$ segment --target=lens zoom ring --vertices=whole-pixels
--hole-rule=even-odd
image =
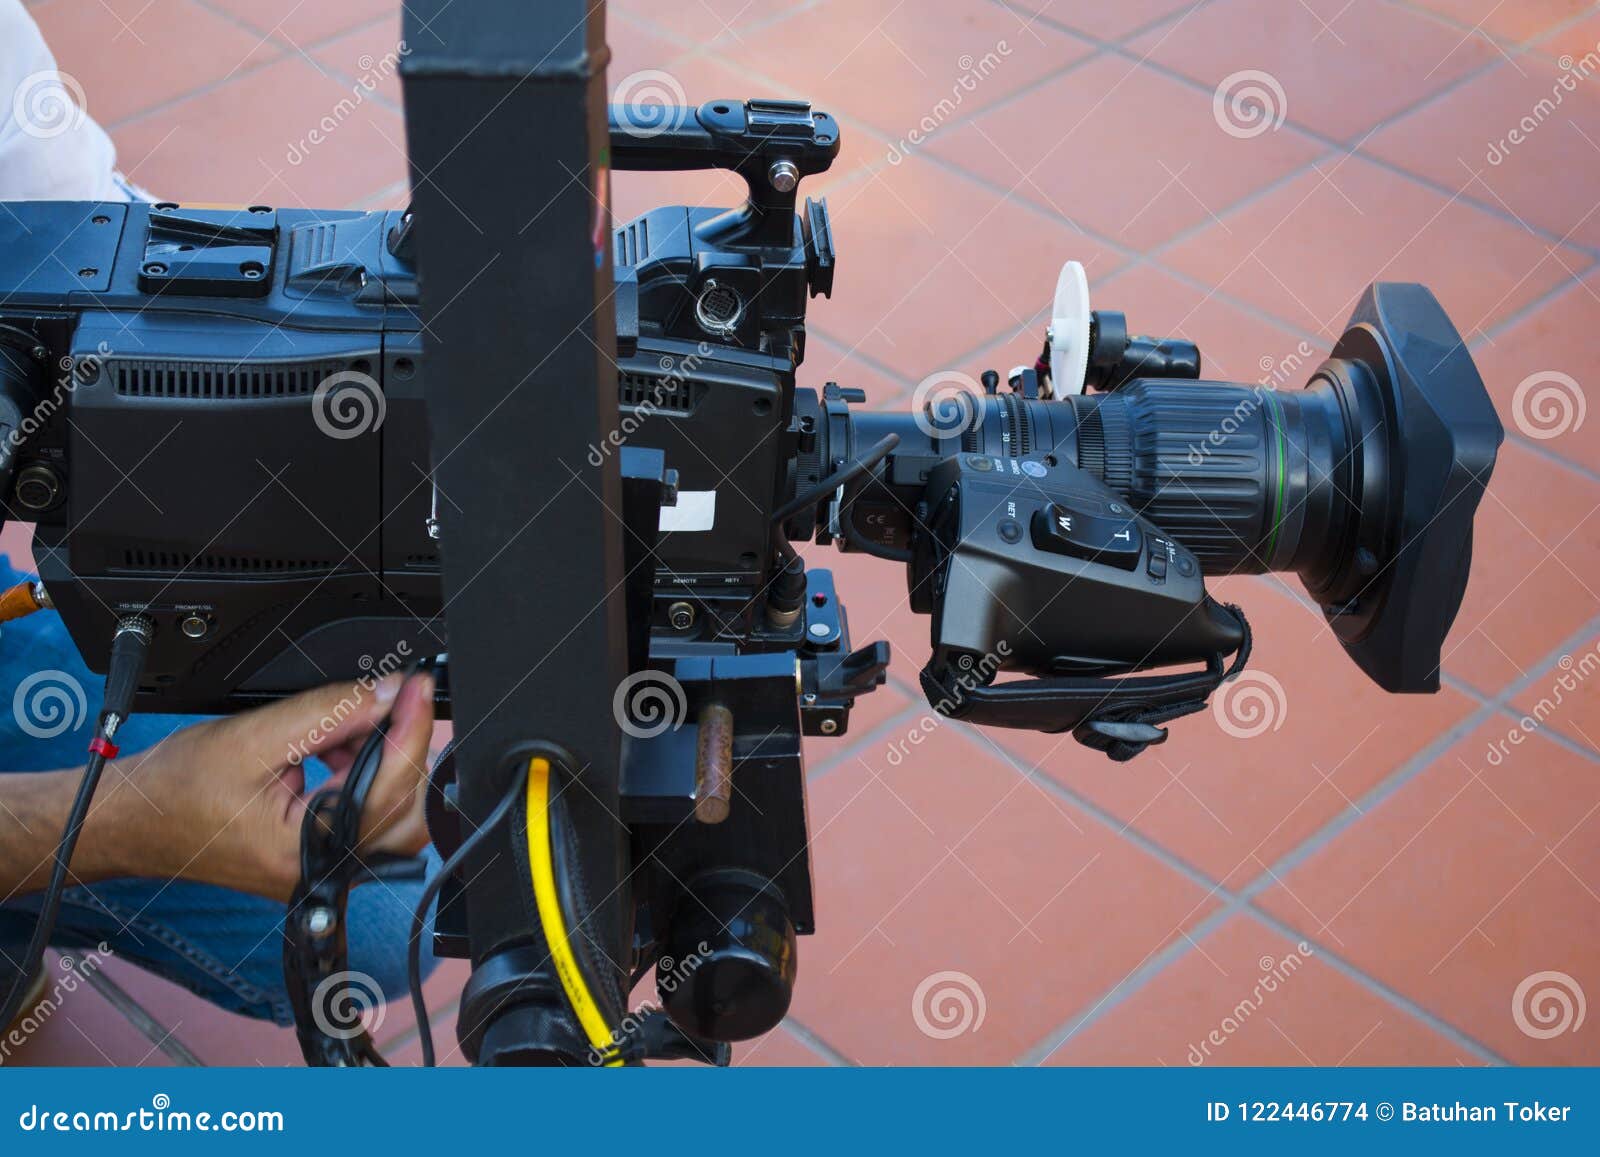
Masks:
[[[1207,573],[1264,570],[1265,535],[1271,525],[1268,490],[1270,441],[1265,401],[1259,389],[1216,383],[1138,381],[1109,396],[1100,408],[1106,444],[1103,480],[1128,497],[1143,514],[1194,553]]]

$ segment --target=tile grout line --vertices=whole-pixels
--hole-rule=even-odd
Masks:
[[[248,64],[243,63],[228,76],[203,84],[103,126],[108,135],[140,123],[158,114],[171,110],[193,98],[211,95],[237,81],[253,75],[285,60],[302,59],[300,52],[308,55],[347,35],[366,30],[390,17],[381,17],[358,23],[296,49],[271,34],[264,35],[226,10],[214,7],[210,0],[189,0],[203,9],[257,40],[246,60],[262,48],[272,48],[273,54],[263,60]],[[384,99],[384,105],[393,109],[392,103]]]
[[[864,757],[867,748],[889,740],[903,725],[914,722],[931,714],[931,710],[915,697],[908,705],[859,736],[851,743],[831,753],[806,772],[805,778],[808,786],[819,781],[858,756]],[[887,683],[906,694],[905,685],[891,673]]]
[[[1371,975],[1319,941],[1315,936],[1306,934],[1248,902],[1244,907],[1245,914],[1266,928],[1296,944],[1305,944],[1313,950],[1311,955],[1348,979],[1423,1023],[1442,1037],[1490,1066],[1507,1067],[1512,1063],[1489,1047],[1410,997]]]
[[[1521,712],[1510,702],[1496,704],[1492,702],[1493,697],[1457,676],[1445,676],[1445,681],[1457,692],[1493,707],[1495,717],[1513,720],[1524,732],[1539,734],[1558,746],[1593,763],[1600,763],[1600,752],[1560,730],[1556,724],[1541,721],[1531,712]],[[1531,672],[1532,678],[1549,677],[1555,665],[1547,655]],[[1596,631],[1600,631],[1600,619],[1590,620]],[[1536,723],[1533,727],[1522,726],[1526,719]]]
[[[1505,47],[1516,49],[1521,53],[1538,52],[1543,46],[1554,38],[1600,13],[1600,9],[1590,4],[1569,16],[1558,19],[1536,34],[1521,41],[1489,31],[1480,25],[1471,24],[1443,12],[1437,12],[1419,5],[1413,0],[1388,0],[1394,6],[1463,32],[1477,32]]]
[[[791,1015],[784,1018],[781,1025],[806,1046],[831,1065],[843,1067],[856,1067],[856,1062],[830,1044],[819,1034],[796,1019]]]
[[[1198,885],[1208,885],[1211,894],[1224,898],[1227,915],[1259,911],[1252,901],[1265,888],[1260,885],[1299,863],[1301,851],[1316,843],[1317,849],[1350,825],[1340,822],[1351,810],[1346,809],[1242,888],[1230,889],[1146,834],[1123,824],[1075,790],[1040,773],[1015,768],[1024,775],[1043,776],[1043,786],[1092,815],[1106,827]],[[1097,1021],[1160,974],[1170,964],[1184,956],[1195,946],[1187,940],[1169,945],[1114,986],[1087,1014],[1068,1020],[1022,1056],[1029,1058],[1047,1045],[1046,1054]],[[1484,708],[1431,741],[1361,798],[1361,816],[1405,783],[1416,777],[1490,712]],[[1349,976],[1385,1000],[1390,999],[1386,986],[1350,964]],[[1217,925],[1208,918],[1193,926],[1208,932]],[[1474,1051],[1484,1055],[1493,1055],[1479,1044]],[[1471,1039],[1460,1029],[1454,1030],[1463,1039]]]
[[[1493,716],[1580,641],[1600,630],[1598,617],[1540,661],[1529,675],[1511,683],[1496,697],[1483,696],[1478,708],[1437,736],[1361,797],[1355,814],[1347,807],[1242,888],[1231,889],[1150,836],[1121,822],[1100,805],[1042,771],[997,742],[993,749],[1019,774],[1077,808],[1174,871],[1223,900],[1222,907],[1186,931],[1198,941],[1232,915],[1250,915],[1279,932],[1291,927],[1253,902],[1280,876],[1320,850],[1363,816],[1435,764],[1442,755]],[[1371,993],[1424,1022],[1480,1059],[1499,1064],[1508,1063],[1468,1033],[1318,943],[1315,935],[1297,932],[1295,937],[1317,945],[1317,951],[1337,964],[1338,970]],[[1076,1021],[1069,1021],[1028,1051],[1017,1063],[1024,1063],[1046,1046],[1045,1055],[1107,1014],[1193,947],[1188,941],[1173,942],[1154,954]],[[889,728],[928,714],[913,702],[807,777],[807,786],[863,753],[869,742]],[[980,747],[971,735],[963,734],[964,742]],[[898,677],[890,677],[897,689],[905,690]]]
[[[1364,143],[1380,129],[1397,124],[1506,65],[1504,57],[1496,56],[1377,122],[1362,134],[1355,134],[1356,146],[1286,116],[1284,124],[1302,135],[1341,153],[1351,153],[1393,174],[1412,180],[1445,197],[1459,198],[1506,223],[1532,233],[1551,244],[1564,244],[1592,258],[1600,256],[1600,248],[1575,241],[1562,241],[1556,233],[1518,219],[1502,207],[1461,192],[1452,191],[1431,178],[1413,172],[1365,151]],[[1208,86],[1149,57],[1137,55],[1128,44],[1178,16],[1175,12],[1151,27],[1117,40],[1106,40],[1077,31],[1057,18],[1041,12],[1037,18],[1057,30],[1081,36],[1098,47],[1101,53],[1126,61],[1137,68],[1141,67],[1200,94],[1214,94],[1215,86]],[[1538,38],[1523,45],[1509,45],[1517,57],[1533,56],[1545,63],[1552,63],[1531,47]],[[1004,98],[972,115],[986,114],[1011,102],[1015,93]],[[993,5],[1016,14],[1009,0],[988,0]],[[1181,235],[1153,249],[1158,252],[1181,239]]]
[[[1495,714],[1521,721],[1527,713],[1519,713],[1511,702],[1495,703],[1496,695],[1479,688],[1461,676],[1442,671],[1441,684],[1467,697],[1479,705],[1492,707]],[[1600,750],[1589,747],[1557,730],[1554,726],[1541,723],[1539,727],[1526,730],[1547,731],[1553,741],[1592,762],[1600,763]],[[1532,668],[1521,672],[1520,679],[1531,679],[1548,675],[1569,652],[1560,646],[1555,650],[1535,659]],[[1280,595],[1291,599],[1312,614],[1320,614],[1320,608],[1301,592],[1286,589],[1270,582],[1266,575],[1247,576]],[[1596,645],[1590,649],[1600,653],[1600,617],[1590,621],[1597,635]],[[1566,641],[1570,643],[1584,632],[1581,628],[1579,633],[1568,637]],[[1528,689],[1525,683],[1521,690]]]
[[[1421,766],[1412,766],[1447,739],[1446,748],[1466,736],[1495,714],[1496,708],[1503,706],[1534,682],[1551,658],[1567,651],[1574,641],[1593,637],[1600,624],[1600,617],[1589,621],[1537,664],[1534,672],[1508,683],[1505,688],[1452,727],[1421,752],[1362,796],[1360,809],[1348,806],[1299,845],[1277,861],[1270,870],[1242,889],[1243,895],[1252,900],[1271,886],[1273,874],[1280,876],[1296,868],[1421,773],[1432,761],[1431,757]]]
[[[119,1015],[156,1048],[178,1064],[191,1067],[203,1067],[205,1063],[177,1037],[175,1031],[166,1028],[130,994],[113,980],[98,970],[87,973],[79,971],[79,975],[107,1001]]]
[[[1103,1019],[1139,992],[1171,965],[1194,949],[1196,944],[1243,912],[1245,904],[1231,895],[1225,903],[1192,925],[1176,930],[1170,941],[1151,954],[1076,1019],[1069,1018],[1027,1049],[1012,1063],[1019,1067],[1037,1067],[1042,1065],[1076,1035]]]
[[[1275,880],[1315,854],[1355,822],[1433,765],[1442,754],[1494,714],[1494,708],[1526,688],[1558,655],[1569,651],[1573,644],[1600,629],[1600,617],[1569,637],[1528,676],[1510,683],[1492,702],[1483,705],[1437,737],[1361,797],[1357,810],[1347,807],[1244,887],[1232,891],[1169,849],[1135,829],[1119,824],[1115,817],[1077,791],[1032,768],[1013,766],[1015,770],[1086,812],[1107,827],[1197,884],[1210,885],[1212,893],[1226,898],[1235,910],[1246,910],[1268,921],[1277,920],[1253,903]],[[1109,993],[1090,1015],[1057,1029],[1069,1037],[1098,1020],[1107,1009],[1122,1001],[1111,999],[1131,981],[1137,981],[1122,997],[1131,995],[1166,967],[1152,968],[1149,960]],[[1398,1003],[1387,985],[1347,962],[1348,976],[1408,1013],[1412,1011],[1412,1002]],[[1184,945],[1167,955],[1166,964],[1183,956],[1192,945]],[[1474,1043],[1475,1053],[1499,1060],[1486,1046]],[[1450,1026],[1460,1041],[1472,1041],[1471,1035],[1456,1026]],[[1010,760],[1023,758],[997,745],[998,749]],[[1429,1018],[1450,1024],[1430,1013]]]

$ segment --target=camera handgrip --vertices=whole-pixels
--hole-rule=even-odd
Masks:
[[[609,111],[611,167],[617,171],[680,171],[723,168],[743,176],[749,191],[749,209],[759,223],[769,223],[770,235],[756,236],[757,241],[784,246],[792,245],[798,183],[805,177],[828,170],[840,151],[840,129],[827,113],[813,111],[809,102],[771,99],[713,100],[696,107],[642,104],[613,104]]]
[[[1225,608],[1238,619],[1243,638],[1229,665],[1224,654],[1211,655],[1204,670],[1167,675],[1109,677],[1087,676],[1055,676],[1021,679],[990,685],[969,684],[950,668],[941,673],[925,666],[919,680],[930,705],[941,715],[975,725],[1058,733],[1070,730],[1081,744],[1106,753],[1113,761],[1126,762],[1151,745],[1165,742],[1168,733],[1158,725],[1203,710],[1210,695],[1225,681],[1242,672],[1252,647],[1251,631],[1241,609],[1229,603]]]

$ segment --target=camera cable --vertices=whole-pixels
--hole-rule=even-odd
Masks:
[[[42,899],[34,931],[0,1015],[0,1026],[14,1022],[28,993],[30,978],[38,971],[56,923],[67,882],[69,866],[106,763],[120,754],[114,737],[130,713],[155,625],[146,615],[136,614],[120,618],[113,638],[104,695],[93,738],[89,744],[89,757],[54,856],[54,866]]]

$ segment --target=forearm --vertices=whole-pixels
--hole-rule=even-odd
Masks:
[[[107,765],[71,861],[72,883],[126,876],[197,881],[287,901],[299,876],[300,836],[307,810],[303,760],[316,755],[337,778],[346,774],[367,736],[386,715],[390,719],[383,759],[368,798],[361,839],[374,851],[412,855],[427,843],[423,804],[434,689],[431,677],[390,675],[376,685],[330,685],[249,712],[180,729],[141,753],[119,757]],[[0,900],[46,887],[82,775],[82,768],[52,772],[0,774]]]
[[[44,889],[53,868],[55,853],[83,775],[82,768],[56,771],[0,774],[0,898]],[[127,761],[118,760],[106,767],[72,858],[70,882],[88,882],[125,875],[159,875],[165,860],[159,828],[161,817],[153,805],[141,799],[137,788],[129,782]]]

